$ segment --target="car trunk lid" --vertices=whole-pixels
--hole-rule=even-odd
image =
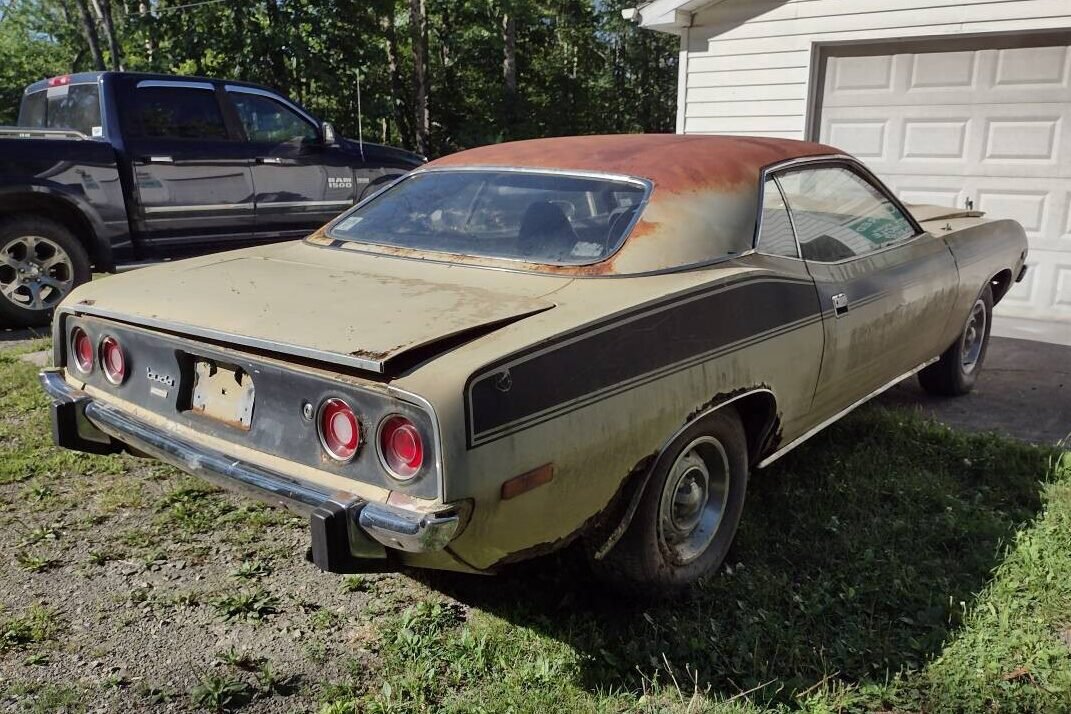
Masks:
[[[170,266],[155,266],[85,286],[77,292],[73,309],[188,335],[384,373],[391,361],[418,350],[423,355],[488,332],[555,306],[543,296],[570,282],[566,278],[509,273],[456,265],[430,264],[387,256],[374,256],[307,245],[290,244],[272,249],[246,250],[224,259],[190,261]],[[107,282],[107,289],[94,289]]]

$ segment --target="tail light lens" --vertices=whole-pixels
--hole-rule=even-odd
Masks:
[[[126,363],[124,351],[118,340],[110,335],[101,340],[100,355],[101,366],[105,376],[109,382],[118,385],[124,381],[126,372]]]
[[[82,328],[76,327],[72,330],[71,337],[71,347],[73,363],[80,372],[87,374],[91,372],[94,364],[94,351],[92,343],[89,337]]]
[[[359,422],[352,408],[342,399],[332,398],[325,401],[320,407],[319,432],[321,443],[325,451],[333,458],[339,461],[349,461],[356,453],[360,444],[360,427]]]
[[[388,469],[395,477],[405,480],[412,478],[419,472],[423,464],[424,454],[424,446],[420,432],[410,420],[401,416],[392,416],[387,419],[380,428],[379,439],[379,447],[382,458]]]

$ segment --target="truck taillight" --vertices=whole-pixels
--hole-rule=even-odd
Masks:
[[[75,367],[84,374],[88,374],[92,371],[94,363],[94,351],[92,343],[89,337],[82,328],[76,327],[72,330],[70,340],[72,361]]]
[[[424,445],[420,432],[410,420],[401,416],[392,416],[383,422],[379,431],[379,448],[381,456],[390,473],[398,479],[407,480],[417,475],[423,465]]]
[[[126,360],[122,346],[115,337],[107,336],[102,340],[100,348],[100,359],[102,370],[110,383],[117,385],[121,384],[125,380],[126,368]]]
[[[60,86],[69,84],[71,79],[69,75],[63,75],[61,76],[53,77],[48,80],[48,86],[51,87]]]
[[[360,427],[359,422],[352,408],[343,399],[331,398],[322,403],[319,411],[318,430],[322,447],[333,459],[345,462],[353,458],[360,444]]]

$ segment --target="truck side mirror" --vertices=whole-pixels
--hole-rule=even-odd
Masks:
[[[337,143],[337,139],[335,131],[331,123],[327,122],[323,122],[322,127],[322,131],[324,143],[328,145],[333,145]]]

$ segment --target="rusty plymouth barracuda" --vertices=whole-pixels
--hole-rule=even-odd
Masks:
[[[54,323],[55,365],[40,377],[53,402],[54,438],[60,446],[92,453],[128,449],[309,516],[312,561],[329,572],[361,568],[365,559],[390,557],[412,565],[484,573],[576,542],[599,570],[626,588],[669,593],[715,570],[726,554],[743,511],[747,478],[872,396],[913,373],[930,392],[951,396],[969,392],[985,358],[993,306],[1023,273],[1027,242],[1019,224],[947,208],[904,205],[858,161],[826,145],[764,138],[629,135],[534,140],[468,150],[430,163],[368,198],[305,240],[150,267],[79,287],[60,305]]]

